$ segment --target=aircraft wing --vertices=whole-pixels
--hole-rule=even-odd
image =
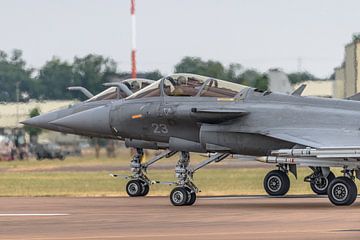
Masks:
[[[320,129],[318,128],[314,129],[308,128],[289,128],[287,129],[268,129],[261,132],[261,134],[274,138],[294,143],[308,147],[319,148],[317,149],[326,148],[335,148],[354,147],[360,148],[360,131],[353,131],[341,129],[328,129],[324,128]]]

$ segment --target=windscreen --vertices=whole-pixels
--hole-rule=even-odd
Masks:
[[[196,96],[199,91],[206,80],[207,79],[201,76],[192,75],[186,76],[188,75],[173,75],[166,78],[165,77],[164,86],[164,90],[166,95],[169,96]]]
[[[149,85],[135,93],[125,99],[134,99],[151,97],[155,97],[160,96],[160,84],[161,80],[159,80]]]
[[[220,97],[231,98],[236,96],[239,92],[247,87],[242,85],[226,81],[216,79],[212,79],[208,81],[207,81],[206,85],[203,88],[200,94],[200,96],[205,97]]]
[[[118,99],[118,95],[117,88],[115,87],[111,87],[107,89],[94,96],[86,101],[87,102],[91,102],[103,100],[107,100]]]

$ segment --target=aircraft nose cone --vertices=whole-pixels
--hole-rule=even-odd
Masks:
[[[48,114],[43,114],[23,121],[19,123],[33,127],[43,128],[46,129],[50,129],[50,130],[54,127],[49,124],[50,121],[54,120],[54,114],[52,114],[46,113]]]
[[[63,118],[61,118],[51,122],[50,123],[58,126],[72,129],[75,133],[88,134],[94,134],[104,136],[114,135],[113,134],[110,127],[109,115],[110,113],[110,106],[103,106],[97,107],[77,113],[71,115]]]

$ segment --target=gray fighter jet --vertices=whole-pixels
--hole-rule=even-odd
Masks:
[[[48,123],[64,128],[92,135],[112,136],[125,140],[127,146],[139,148],[168,149],[168,154],[180,151],[180,157],[175,169],[177,179],[176,186],[170,194],[171,203],[177,206],[190,205],[195,202],[198,189],[194,183],[193,178],[195,172],[210,163],[221,161],[231,154],[240,154],[257,156],[259,161],[276,164],[277,169],[269,172],[264,179],[264,188],[269,195],[276,196],[286,195],[290,187],[289,172],[297,176],[296,166],[309,166],[314,172],[305,178],[316,194],[327,194],[331,202],[336,205],[351,205],[357,198],[357,188],[354,182],[355,178],[360,178],[360,124],[358,120],[360,116],[360,102],[356,101],[299,96],[298,92],[292,95],[279,94],[260,90],[212,78],[190,74],[175,74],[164,78],[133,94],[124,100],[112,101],[107,104],[61,118]],[[140,160],[142,152],[138,152],[132,161],[134,167],[132,179],[127,185],[127,191],[130,196],[139,196],[149,189],[145,170],[148,163],[142,164]],[[189,152],[214,153],[210,158],[194,166],[190,166],[190,157]],[[343,176],[337,177],[330,171],[330,167],[343,167]]]

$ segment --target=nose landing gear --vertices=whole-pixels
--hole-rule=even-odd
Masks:
[[[190,205],[194,204],[196,200],[196,194],[199,190],[192,181],[193,172],[188,168],[190,161],[190,156],[188,152],[181,152],[180,158],[175,168],[175,175],[177,179],[176,183],[177,187],[172,190],[170,194],[170,199],[171,203],[175,206],[179,206]]]
[[[196,200],[196,193],[200,191],[193,182],[193,175],[196,171],[209,164],[213,162],[219,162],[224,159],[230,154],[226,153],[220,153],[216,154],[205,160],[196,165],[195,167],[191,168],[189,166],[190,161],[190,157],[188,152],[181,152],[181,156],[175,168],[175,173],[177,180],[176,185],[178,187],[174,188],[170,194],[170,199],[171,203],[175,206],[186,206],[193,205]]]
[[[156,156],[151,159],[145,163],[141,163],[144,155],[143,149],[137,147],[136,153],[131,161],[130,165],[132,174],[131,176],[123,176],[115,174],[111,174],[111,176],[116,177],[121,177],[125,179],[131,179],[126,185],[126,190],[127,194],[131,197],[135,197],[146,196],[149,192],[151,183],[152,184],[158,183],[158,181],[154,181],[150,180],[147,176],[147,169],[148,167],[161,159],[170,157],[177,153],[176,151],[171,151],[167,150]]]

